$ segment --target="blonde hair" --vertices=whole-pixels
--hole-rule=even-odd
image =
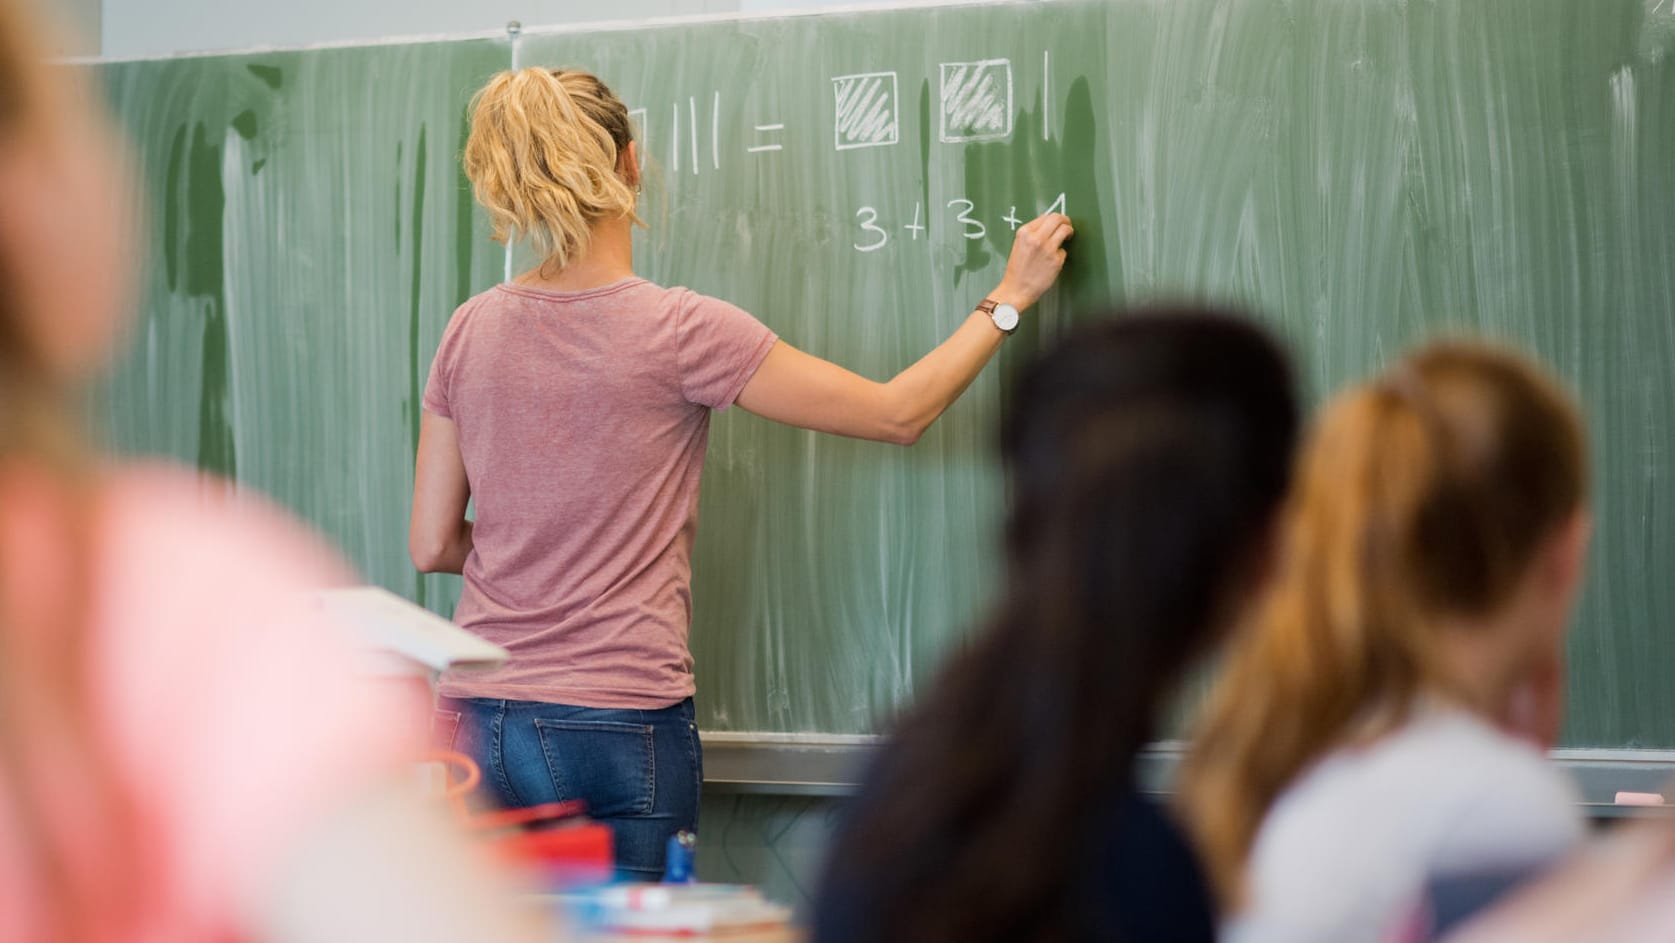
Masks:
[[[130,937],[142,900],[156,877],[141,856],[146,826],[132,784],[124,778],[107,738],[94,689],[90,605],[94,547],[95,477],[72,380],[55,372],[12,283],[21,260],[0,256],[0,490],[9,523],[30,517],[35,528],[7,529],[0,543],[0,823],[7,827],[9,845],[0,851],[24,860],[25,899],[5,903],[30,917],[23,924],[50,938],[76,942]],[[0,153],[30,141],[47,139],[86,106],[61,87],[78,81],[74,75],[47,75],[43,51],[30,40],[44,29],[19,0],[0,0]],[[19,551],[18,533],[46,533],[51,539]],[[53,585],[21,584],[47,577]]]
[[[1313,761],[1344,743],[1381,736],[1405,722],[1419,694],[1435,691],[1471,703],[1468,692],[1455,690],[1438,651],[1443,619],[1487,617],[1507,602],[1544,542],[1579,510],[1587,490],[1583,424],[1568,395],[1534,366],[1513,353],[1474,344],[1446,343],[1418,351],[1384,377],[1339,396],[1324,412],[1304,455],[1285,519],[1281,567],[1254,631],[1238,642],[1210,699],[1182,773],[1178,797],[1218,891],[1229,908],[1239,906],[1246,863],[1262,819],[1285,787]]]
[[[529,243],[546,262],[562,269],[587,254],[595,222],[626,217],[637,223],[635,189],[617,172],[620,160],[633,138],[626,106],[597,77],[582,71],[527,68],[499,73],[473,98],[471,131],[464,151],[464,168],[478,202],[490,213],[496,241]]]

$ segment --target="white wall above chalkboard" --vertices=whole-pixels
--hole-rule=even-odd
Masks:
[[[513,20],[530,27],[729,13],[768,13],[822,8],[900,5],[902,0],[616,0],[610,3],[559,0],[360,0],[350,3],[327,0],[53,0],[91,10],[94,38],[99,36],[99,11],[103,11],[102,49],[96,40],[86,48],[66,48],[65,54],[99,54],[114,58],[144,58],[187,52],[297,46],[407,36],[478,33],[500,29]],[[961,0],[916,0],[916,5],[955,2]]]
[[[38,6],[46,13],[57,20],[57,28],[48,41],[48,52],[55,57],[88,56],[100,54],[101,36],[102,0],[53,0],[46,2],[38,1]]]

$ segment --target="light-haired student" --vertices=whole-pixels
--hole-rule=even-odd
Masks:
[[[1402,931],[1429,882],[1457,875],[1532,871],[1552,862],[1579,842],[1583,829],[1573,790],[1540,750],[1556,733],[1564,635],[1582,575],[1588,531],[1584,429],[1571,398],[1539,369],[1515,353],[1476,344],[1442,343],[1419,350],[1379,377],[1337,396],[1321,417],[1303,456],[1286,526],[1278,576],[1258,630],[1237,644],[1208,705],[1183,773],[1181,800],[1227,909],[1226,938],[1236,943],[1382,940]]]
[[[1276,344],[1253,323],[1217,312],[1177,308],[1134,311],[1081,327],[1054,346],[1022,378],[1003,438],[1003,453],[1014,494],[1005,532],[1004,589],[983,629],[904,715],[869,770],[831,844],[816,899],[815,943],[921,943],[925,941],[1214,941],[1217,920],[1210,887],[1184,834],[1136,780],[1135,758],[1153,737],[1185,671],[1243,625],[1270,569],[1274,520],[1286,493],[1299,419],[1288,363]]]
[[[301,604],[301,593],[346,578],[329,554],[278,513],[248,501],[235,508],[204,493],[223,490],[176,471],[115,467],[92,450],[81,424],[84,392],[125,322],[133,247],[113,215],[129,202],[115,141],[76,70],[46,67],[35,41],[42,29],[16,0],[0,0],[0,943],[160,943],[164,941],[543,940],[479,870],[465,841],[404,791],[421,737],[400,735],[425,717],[423,704],[351,677],[347,643]]]
[[[437,723],[439,735],[476,755],[492,795],[509,807],[578,798],[616,831],[619,865],[630,877],[658,878],[668,835],[696,825],[701,767],[688,636],[697,496],[712,412],[735,405],[773,420],[833,434],[911,444],[968,386],[1060,271],[1071,226],[1064,216],[1049,214],[1020,227],[1002,282],[948,339],[888,382],[873,382],[794,348],[746,312],[724,301],[635,277],[632,252],[640,169],[626,106],[595,76],[581,71],[530,68],[496,75],[476,97],[464,160],[465,171],[502,241],[527,243],[542,259],[535,268],[468,301],[452,317],[437,351],[424,399],[411,526],[411,556],[421,570],[464,573],[456,623],[512,651],[510,663],[494,672],[444,677]],[[711,234],[693,230],[677,237],[701,241]]]

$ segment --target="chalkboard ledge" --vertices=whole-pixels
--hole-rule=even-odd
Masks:
[[[704,788],[717,792],[840,797],[851,794],[859,782],[865,760],[880,739],[874,736],[753,733],[705,733],[700,734],[704,750]]]
[[[712,792],[840,797],[854,792],[867,757],[879,740],[874,736],[845,735],[714,732],[703,734],[706,789]],[[1551,759],[1575,779],[1587,813],[1594,818],[1635,817],[1657,813],[1656,809],[1616,805],[1618,792],[1661,793],[1675,781],[1675,751],[1567,748],[1551,751]],[[1185,747],[1180,741],[1158,743],[1144,752],[1139,762],[1139,776],[1144,790],[1166,794]]]

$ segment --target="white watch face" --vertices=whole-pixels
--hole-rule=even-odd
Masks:
[[[1003,331],[1012,332],[1017,328],[1020,322],[1020,315],[1016,308],[1007,304],[998,304],[992,312],[991,317],[996,326]]]

